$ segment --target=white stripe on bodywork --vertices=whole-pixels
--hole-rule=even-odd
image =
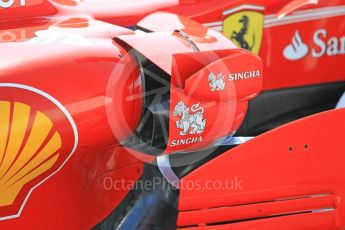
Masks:
[[[322,19],[332,17],[341,16],[345,15],[345,7],[343,4],[342,6],[328,7],[320,8],[316,9],[302,10],[291,14],[280,19],[278,19],[276,14],[266,15],[264,19],[264,28],[268,28],[283,25],[294,23],[303,22],[314,20]],[[218,22],[213,22],[202,24],[205,26],[210,27],[216,30],[221,31],[223,30],[223,21],[216,21]],[[236,12],[242,9],[250,9],[244,5],[224,12],[223,15],[227,15],[233,12]]]
[[[246,5],[241,5],[231,9],[224,11],[223,14],[224,16],[243,10],[257,10],[262,11],[266,8],[264,6],[260,6],[256,5],[244,4]]]
[[[337,110],[339,108],[345,108],[345,91],[344,93],[338,102],[336,106]]]
[[[271,15],[265,16],[264,23],[264,27],[267,28],[277,26],[294,23],[320,19],[339,16],[345,15],[345,6],[340,6],[336,7],[327,7],[318,9],[310,10],[305,10],[293,13],[293,14],[284,17],[280,19],[278,19],[276,15]]]
[[[157,157],[157,164],[161,173],[164,177],[170,184],[176,188],[179,188],[180,183],[180,179],[179,178],[174,172],[172,169],[170,162],[170,159],[168,155],[164,155]]]
[[[215,145],[216,146],[230,146],[239,145],[244,143],[254,138],[255,137],[234,137],[230,136],[226,138],[217,142]]]

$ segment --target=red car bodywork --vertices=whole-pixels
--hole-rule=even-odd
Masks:
[[[35,126],[37,112],[49,121],[36,128],[42,132],[51,120],[51,127],[46,130],[46,139],[41,141],[42,146],[48,144],[56,131],[61,138],[56,162],[43,174],[23,184],[15,200],[10,204],[3,202],[0,208],[0,229],[90,229],[109,215],[121,202],[133,187],[130,183],[120,189],[114,189],[114,183],[107,184],[106,177],[116,181],[137,181],[143,173],[143,164],[156,158],[121,145],[123,141],[130,135],[140,122],[143,102],[139,96],[143,90],[136,61],[127,48],[133,48],[151,61],[171,77],[169,124],[176,124],[173,114],[174,104],[188,99],[188,108],[198,103],[208,109],[205,115],[213,129],[206,129],[202,141],[192,141],[183,147],[175,145],[180,130],[170,127],[168,145],[161,154],[170,154],[176,151],[201,149],[239,129],[247,112],[248,102],[262,91],[267,91],[345,81],[345,39],[345,1],[294,1],[295,5],[285,1],[232,1],[220,0],[108,1],[104,0],[6,1],[1,0],[0,11],[0,100],[4,102],[0,109],[4,114],[0,125],[10,124],[14,127],[29,127],[24,131],[8,128],[5,134],[1,133],[0,140],[5,140],[4,149],[0,149],[1,158],[0,181],[3,191],[10,194],[6,189],[24,178],[24,174],[11,181],[21,169],[28,167],[26,175],[39,169],[39,163],[30,167],[26,162],[15,164],[14,158],[21,156],[4,157],[10,147],[22,152]],[[181,183],[189,181],[225,180],[236,175],[251,184],[244,191],[233,193],[228,197],[223,191],[181,190],[177,226],[201,229],[338,229],[344,229],[345,171],[342,167],[344,147],[344,108],[305,118],[275,129],[224,153],[217,158],[182,178]],[[258,54],[262,60],[255,55],[237,48],[225,32],[227,17],[242,10],[262,15],[261,28],[256,28],[261,40],[258,45]],[[260,76],[245,83],[227,83],[231,89],[211,96],[207,93],[208,83],[205,76],[212,71],[229,71],[236,72],[258,70]],[[294,61],[284,58],[283,51],[293,40],[297,30],[309,51],[303,58]],[[144,34],[132,31],[133,26],[153,32]],[[301,213],[278,218],[261,218],[265,216],[278,216],[287,213]],[[50,155],[40,160],[47,166]],[[44,147],[37,146],[34,152],[40,153]],[[18,112],[16,124],[16,111],[25,111],[28,117]],[[311,210],[327,210],[323,212],[307,212]],[[332,135],[325,135],[329,130],[333,130]],[[215,30],[224,30],[225,36]],[[209,223],[227,223],[213,226]],[[192,41],[184,39],[185,33]],[[256,219],[251,222],[238,222]]]

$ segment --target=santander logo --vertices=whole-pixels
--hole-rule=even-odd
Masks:
[[[10,0],[6,1],[4,0],[0,0],[0,8],[9,8],[11,7],[16,3],[15,0]],[[21,6],[21,7],[26,5],[26,0],[20,0],[19,2],[19,6]]]
[[[301,59],[307,55],[309,50],[308,46],[303,42],[299,32],[297,29],[294,36],[293,36],[291,44],[290,44],[284,49],[283,54],[286,59],[291,60],[297,60]]]
[[[283,55],[286,59],[291,60],[299,60],[307,56],[309,52],[312,58],[321,58],[325,56],[330,56],[345,55],[345,36],[338,37],[334,36],[329,36],[327,29],[319,29],[313,33],[312,43],[308,41],[309,47],[304,42],[298,30],[297,29],[295,33],[290,44],[286,46],[283,51]]]

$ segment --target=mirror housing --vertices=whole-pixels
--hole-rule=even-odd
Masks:
[[[194,74],[185,81],[184,91],[186,95],[204,100],[211,100],[227,102],[247,101],[252,99],[258,95],[261,91],[263,86],[263,65],[261,59],[257,56],[247,51],[241,50],[233,50],[229,55],[214,62],[212,62],[204,68]]]

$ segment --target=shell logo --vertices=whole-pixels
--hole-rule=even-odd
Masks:
[[[78,137],[76,126],[72,118],[64,107],[55,99],[42,91],[28,86],[16,84],[7,84],[1,83],[0,86],[0,220],[2,220],[19,217],[29,197],[33,191],[60,170],[71,156],[77,147]]]

